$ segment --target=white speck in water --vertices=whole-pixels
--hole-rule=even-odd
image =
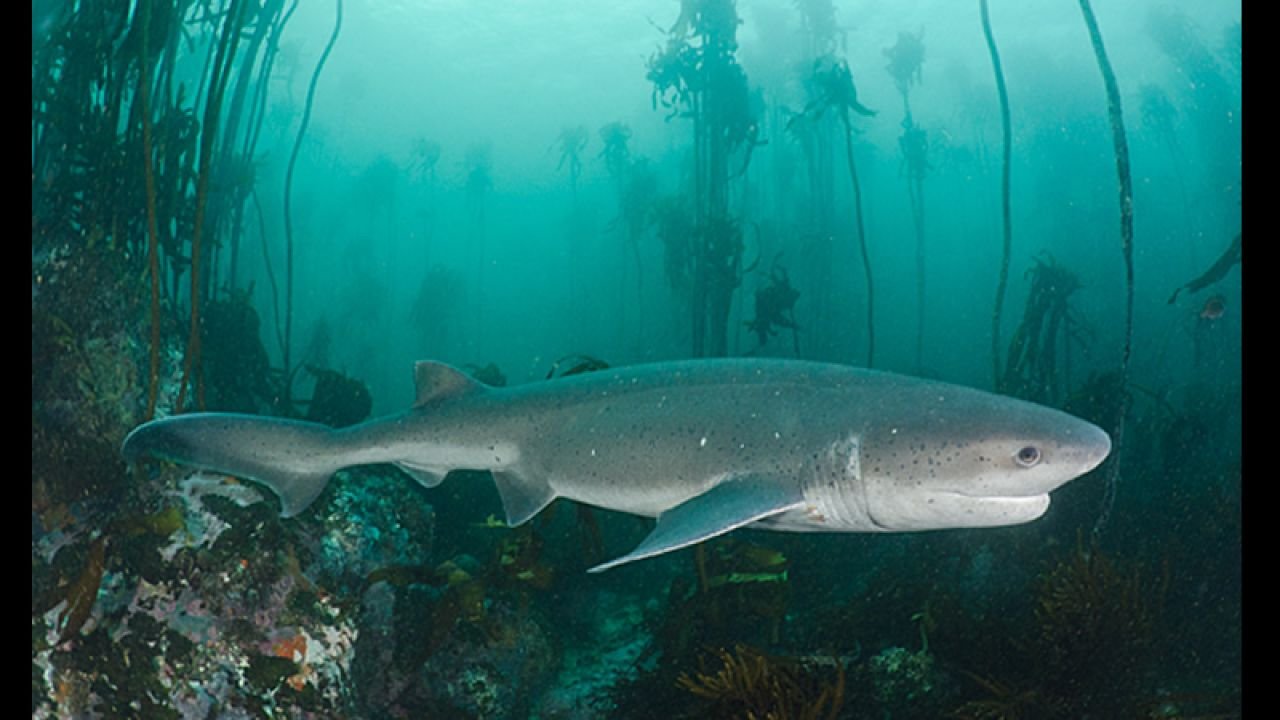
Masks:
[[[597,454],[596,449],[592,448],[590,451],[590,455],[594,458]]]
[[[700,447],[705,447],[707,443],[707,437],[703,436],[700,441]]]

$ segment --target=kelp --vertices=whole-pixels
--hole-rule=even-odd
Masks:
[[[158,402],[162,334],[171,323],[186,321],[187,342],[179,407],[189,404],[187,394],[193,391],[198,405],[202,391],[199,327],[202,306],[224,289],[236,289],[235,266],[227,282],[217,282],[218,249],[239,237],[243,204],[250,194],[254,176],[237,168],[252,167],[253,142],[263,116],[253,109],[265,102],[268,76],[264,56],[288,19],[279,0],[260,5],[233,0],[197,4],[189,0],[144,0],[133,5],[90,0],[70,5],[53,14],[33,41],[32,94],[33,249],[60,247],[104,247],[124,255],[150,285],[149,318],[151,327],[144,416],[154,416]],[[194,80],[174,67],[190,61],[178,51],[184,41],[190,49],[202,46],[203,68]]]
[[[672,109],[668,119],[682,115],[693,121],[694,166],[692,196],[693,236],[683,250],[687,253],[691,279],[690,303],[693,357],[722,356],[728,353],[728,309],[740,279],[737,275],[741,232],[728,207],[728,181],[744,172],[757,141],[758,125],[746,74],[736,59],[738,15],[733,0],[682,0],[680,15],[668,31],[667,46],[649,59],[647,77],[653,85],[653,103]],[[731,156],[741,152],[740,170],[731,176]]]
[[[714,671],[704,666],[696,673],[682,673],[677,680],[677,686],[707,702],[703,717],[813,720],[837,718],[844,702],[845,674],[843,665],[837,661],[835,679],[827,680],[812,669],[798,663],[790,663],[783,659],[774,659],[749,647],[737,645],[732,652],[721,648],[717,654],[721,667]]]
[[[291,194],[294,172],[301,147],[310,119],[316,89],[320,75],[341,31],[343,12],[343,0],[336,0],[336,13],[334,29],[318,61],[310,82],[303,114],[291,153],[285,177],[284,194],[284,223],[286,239],[285,304],[283,367],[285,377],[283,392],[286,406],[291,402],[293,372],[290,353],[291,347],[293,308],[294,246],[292,227]]]
[[[979,0],[980,12],[984,35],[990,56],[997,89],[1000,109],[1002,145],[1001,186],[1001,206],[1002,232],[1001,261],[997,284],[992,323],[992,357],[994,382],[999,385],[1001,378],[1000,353],[1001,347],[1001,323],[1008,282],[1009,267],[1012,248],[1011,198],[1011,167],[1012,137],[1008,97],[1001,60],[991,26],[987,0]]]
[[[1134,316],[1133,193],[1129,154],[1119,89],[1089,0],[1078,0],[1104,84],[1116,166],[1121,250],[1124,265],[1125,291],[1124,331],[1119,368],[1121,380],[1127,382],[1132,349]],[[1113,462],[1110,467],[1104,504],[1094,529],[1095,533],[1101,532],[1109,515],[1119,471],[1119,462]],[[1123,445],[1127,403],[1122,403],[1113,434],[1114,455],[1119,457]]]
[[[847,61],[829,57],[816,60],[812,71],[813,81],[818,90],[818,96],[807,105],[803,113],[791,122],[796,122],[802,117],[820,117],[829,110],[835,110],[844,129],[846,162],[853,191],[856,229],[867,292],[866,320],[868,337],[866,367],[874,367],[875,346],[874,305],[874,287],[863,213],[862,193],[853,150],[853,128],[850,118],[850,111],[865,117],[872,117],[877,113],[859,102],[851,71]]]
[[[780,328],[791,329],[794,355],[800,357],[799,336],[799,329],[794,316],[794,305],[801,294],[791,284],[789,275],[785,267],[776,258],[769,276],[769,284],[759,287],[755,292],[754,303],[755,317],[744,322],[745,326],[757,336],[758,350],[767,344],[769,338],[775,336]]]
[[[1081,286],[1078,276],[1046,254],[1045,259],[1035,258],[1035,264],[1026,272],[1031,282],[1022,320],[1010,341],[1004,372],[996,388],[1001,392],[1037,402],[1054,404],[1061,399],[1069,367],[1069,350],[1072,343],[1084,344],[1087,338],[1072,311],[1070,299]]]
[[[916,348],[916,368],[923,368],[923,351],[925,332],[925,318],[926,296],[924,180],[931,167],[928,158],[928,132],[917,125],[909,111],[902,124],[903,132],[899,139],[899,147],[902,153],[905,167],[909,202],[916,242],[917,309]]]
[[[1172,304],[1176,301],[1179,294],[1184,291],[1195,293],[1221,280],[1235,265],[1240,263],[1242,258],[1242,233],[1237,233],[1227,248],[1205,272],[1175,290],[1167,304]]]

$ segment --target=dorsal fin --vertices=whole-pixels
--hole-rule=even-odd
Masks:
[[[459,396],[469,392],[481,390],[484,386],[478,381],[470,377],[462,371],[442,363],[431,361],[416,362],[414,370],[416,393],[414,407],[419,407],[430,402]]]

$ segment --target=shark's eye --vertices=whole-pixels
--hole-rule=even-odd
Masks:
[[[1037,464],[1041,458],[1041,453],[1037,447],[1033,446],[1026,446],[1019,450],[1015,455],[1015,461],[1020,466],[1029,468]]]

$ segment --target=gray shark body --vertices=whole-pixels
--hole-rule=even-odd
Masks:
[[[180,415],[143,424],[127,437],[122,452],[131,463],[145,454],[260,481],[280,496],[283,515],[297,514],[318,496],[335,470],[356,465],[392,462],[429,488],[455,468],[491,471],[510,525],[522,524],[557,497],[658,519],[654,531],[633,552],[591,569],[596,571],[687,546],[746,525],[786,531],[880,532],[1008,525],[1034,520],[1047,510],[1050,491],[1097,466],[1111,450],[1108,436],[1097,427],[1059,411],[965,387],[849,367],[796,361],[726,359],[638,365],[507,388],[486,387],[447,365],[426,362],[416,365],[417,400],[409,411],[340,430],[316,424],[263,417],[214,413]]]

